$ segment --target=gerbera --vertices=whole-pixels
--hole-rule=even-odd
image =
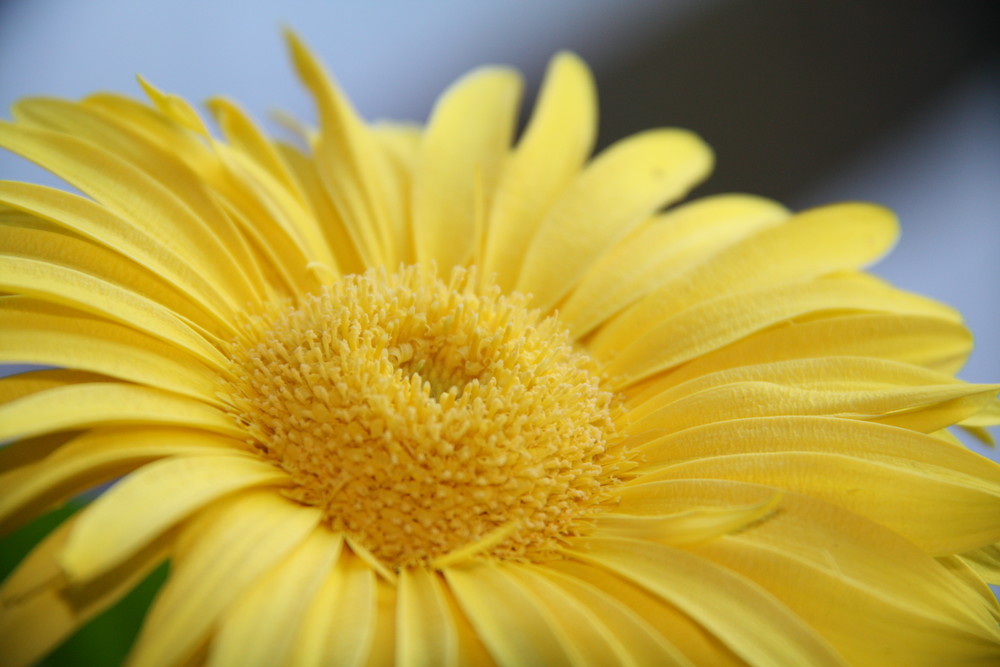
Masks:
[[[996,386],[966,384],[953,377],[972,346],[958,313],[860,272],[892,245],[897,229],[890,211],[853,202],[793,214],[772,201],[745,195],[716,196],[672,206],[710,171],[712,154],[691,132],[661,128],[620,141],[591,160],[597,108],[590,73],[572,54],[554,57],[528,127],[512,146],[521,82],[502,67],[477,70],[444,93],[425,127],[363,123],[309,52],[292,36],[294,66],[319,105],[319,129],[302,131],[301,146],[268,139],[230,100],[211,100],[218,137],[184,101],[143,83],[151,103],[104,93],[81,100],[25,99],[0,128],[0,144],[56,173],[83,195],[22,183],[0,183],[2,352],[6,360],[56,367],[2,379],[0,519],[7,530],[98,484],[119,480],[40,543],[1,588],[0,645],[9,664],[31,664],[166,560],[171,568],[131,652],[134,664],[594,664],[952,664],[1000,657],[999,606],[984,582],[1000,583],[1000,467],[966,449],[945,429],[957,423],[978,434],[997,420]]]

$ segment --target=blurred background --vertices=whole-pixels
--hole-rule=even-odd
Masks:
[[[513,64],[526,74],[529,103],[549,57],[560,48],[578,51],[594,68],[601,97],[601,145],[652,126],[677,125],[698,131],[717,150],[717,174],[695,194],[740,190],[773,197],[798,209],[850,198],[876,201],[896,210],[904,231],[897,250],[873,270],[898,285],[945,301],[962,310],[979,343],[963,378],[983,382],[1000,380],[1000,113],[999,3],[988,0],[702,0],[644,1],[516,0],[436,1],[377,0],[368,2],[175,0],[169,4],[128,0],[0,0],[0,115],[18,98],[30,95],[77,97],[102,89],[142,94],[133,76],[138,72],[162,89],[196,102],[217,94],[231,95],[262,121],[278,109],[312,120],[312,106],[290,70],[278,28],[292,26],[319,53],[366,118],[424,119],[438,93],[456,77],[483,63]],[[53,178],[12,155],[0,152],[0,178],[56,184]],[[106,648],[136,614],[127,610],[91,641]],[[74,665],[74,648],[55,660]]]

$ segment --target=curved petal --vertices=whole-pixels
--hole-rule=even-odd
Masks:
[[[571,659],[559,636],[554,621],[537,596],[514,578],[510,572],[511,565],[487,562],[474,565],[446,568],[444,574],[461,607],[496,662],[502,665],[542,664],[547,665],[571,665]]]
[[[612,325],[617,330],[634,330],[638,323],[663,320],[687,308],[728,294],[748,292],[785,283],[797,282],[843,270],[856,269],[871,262],[886,252],[898,235],[898,226],[893,213],[879,206],[852,203],[828,206],[796,214],[784,224],[771,227],[730,246],[708,260],[673,278],[645,297]]]
[[[489,218],[482,264],[482,278],[494,276],[498,285],[505,291],[513,289],[519,273],[523,256],[534,231],[558,196],[577,175],[593,147],[597,130],[596,92],[592,75],[586,65],[573,54],[562,52],[551,60],[529,123],[501,173]]]
[[[35,261],[58,266],[116,286],[157,304],[191,326],[194,330],[205,333],[206,338],[218,337],[230,338],[236,331],[228,322],[223,327],[186,294],[182,294],[130,258],[116,252],[60,232],[22,227],[4,226],[0,228],[0,253],[5,257]]]
[[[945,428],[975,414],[992,401],[999,386],[966,384],[947,375],[896,362],[854,357],[829,357],[817,359],[803,359],[748,366],[703,376],[675,386],[636,405],[628,411],[626,432],[637,432],[652,428],[661,428],[674,431],[712,422],[748,417],[794,415],[826,415],[880,422],[929,433]]]
[[[453,85],[438,101],[424,134],[414,174],[412,229],[417,261],[435,261],[445,274],[454,266],[463,265],[468,257],[477,251],[476,245],[484,232],[483,207],[489,206],[496,183],[510,145],[522,86],[519,75],[511,69],[484,68],[468,75]]]
[[[251,287],[252,283],[243,268],[250,260],[233,254],[243,243],[222,212],[203,195],[201,187],[193,175],[175,171],[172,156],[161,151],[152,152],[144,166],[155,166],[153,176],[98,145],[71,136],[18,123],[0,123],[0,145],[41,165],[94,198],[118,215],[160,237],[168,230],[184,239],[185,253],[199,258],[198,269],[211,277],[212,283],[227,292],[237,303],[258,300]],[[189,207],[196,203],[201,204],[195,211]],[[185,201],[179,198],[185,194],[190,195]]]
[[[989,608],[976,590],[963,587],[946,568],[901,537],[863,518],[811,498],[790,493],[785,496],[778,511],[749,528],[690,548],[691,553],[708,559],[760,584],[828,639],[851,664],[880,664],[933,665],[985,658],[1000,651],[1000,636]],[[692,506],[723,508],[730,504],[760,501],[773,494],[773,489],[727,481],[686,480],[646,485],[625,490],[622,501],[622,511],[669,512]]]
[[[226,359],[205,336],[164,306],[133,291],[86,273],[45,261],[14,257],[0,256],[0,290],[21,294],[54,303],[79,309],[143,331],[166,342],[181,347],[214,368],[226,368]]]
[[[865,516],[908,538],[933,555],[952,555],[1000,541],[1000,466],[966,449],[929,436],[897,427],[860,421],[823,417],[783,417],[733,420],[694,428],[656,440],[641,448],[650,472],[637,478],[635,484],[668,479],[727,479],[762,484],[818,498]]]
[[[395,665],[404,666],[434,666],[457,667],[459,663],[459,639],[455,620],[444,591],[444,586],[437,573],[421,568],[409,568],[401,571],[399,575],[396,617],[397,636]]]
[[[657,665],[685,667],[695,667],[693,663],[662,635],[641,615],[611,594],[606,593],[585,579],[576,577],[550,567],[542,566],[539,570],[546,579],[574,598],[573,603],[585,608],[602,622],[606,631],[613,636],[617,648],[621,653],[619,660],[621,664],[640,665]]]
[[[287,474],[270,464],[234,452],[224,455],[204,455],[169,458],[149,464],[128,476],[104,493],[82,512],[59,559],[68,576],[75,581],[90,581],[128,558],[164,531],[178,523],[197,510],[234,491],[265,485],[275,486],[289,483]]]
[[[574,539],[568,554],[581,561],[597,565],[634,582],[675,605],[694,618],[738,655],[751,664],[843,665],[842,661],[826,641],[764,589],[747,579],[697,556],[663,545],[643,541],[590,537]]]
[[[316,592],[328,575],[330,567],[336,560],[343,544],[342,536],[319,526],[293,552],[264,575],[237,599],[223,615],[209,653],[208,665],[232,665],[268,667],[285,663],[293,650],[296,632]]]
[[[186,355],[176,347],[155,339],[134,329],[88,315],[77,310],[26,297],[8,297],[0,299],[0,354],[6,362],[33,364],[80,369],[177,393],[211,404],[218,404],[219,373]]]
[[[616,245],[587,271],[559,309],[560,319],[567,323],[573,336],[579,338],[618,312],[677,276],[689,271],[727,246],[736,244],[749,235],[777,224],[788,217],[787,209],[767,199],[745,195],[719,195],[690,202],[649,220]]]
[[[348,667],[358,667],[367,663],[375,633],[377,609],[375,572],[358,557],[345,550],[327,574],[326,579],[313,597],[312,602],[302,621],[300,631],[296,639],[291,664],[307,667],[321,667],[335,663]]]
[[[9,667],[26,667],[35,663],[95,616],[118,601],[166,558],[165,539],[155,541],[103,577],[84,586],[68,586],[57,558],[74,524],[74,518],[70,518],[48,535],[19,565],[0,587],[0,645],[4,649],[3,664]]]
[[[972,336],[961,323],[939,317],[890,313],[864,313],[837,316],[796,323],[795,327],[777,327],[758,332],[746,338],[698,357],[668,373],[652,378],[647,386],[632,388],[629,393],[639,398],[657,394],[679,383],[715,372],[749,365],[796,359],[842,356],[869,357],[917,365],[952,375],[959,370],[972,348]]]
[[[551,309],[578,281],[588,268],[631,230],[663,206],[681,197],[710,171],[712,160],[710,149],[694,134],[677,129],[661,129],[641,133],[620,141],[599,155],[569,186],[554,204],[526,249],[522,267],[515,288],[521,292],[534,295],[534,305],[545,311]]]
[[[147,615],[143,628],[130,655],[130,664],[153,665],[171,665],[180,663],[193,653],[208,636],[219,618],[243,592],[303,542],[316,528],[320,520],[320,512],[299,506],[282,497],[272,489],[242,493],[216,503],[187,526],[180,536],[180,550],[174,555],[172,573]]]
[[[50,455],[26,469],[22,467],[0,475],[0,486],[5,492],[0,498],[0,533],[13,529],[60,501],[121,476],[149,462],[166,457],[214,454],[228,450],[239,451],[244,447],[241,441],[197,430],[161,428],[103,428],[88,431],[62,445]]]
[[[58,387],[32,394],[0,406],[0,440],[31,437],[47,433],[106,425],[135,424],[156,424],[198,428],[238,438],[246,435],[233,419],[217,408],[168,392],[148,387],[123,383],[91,382]]]
[[[796,283],[725,296],[691,307],[663,320],[649,320],[625,333],[620,328],[620,320],[613,320],[597,333],[589,347],[594,356],[607,360],[606,371],[615,379],[615,387],[620,388],[769,328],[795,319],[821,315],[826,312],[881,312],[945,316],[950,310],[930,300],[890,288],[876,279],[858,274],[848,274],[801,283]]]
[[[238,305],[206,277],[204,272],[198,270],[198,253],[179,245],[176,238],[153,236],[152,230],[134,225],[91,200],[51,188],[25,183],[0,181],[0,203],[34,215],[87,238],[134,260],[185,293],[190,295],[221,323],[228,324]]]

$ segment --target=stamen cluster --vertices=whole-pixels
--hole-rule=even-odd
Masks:
[[[230,353],[237,381],[229,385],[227,398],[254,447],[292,476],[291,498],[322,509],[333,528],[344,532],[390,567],[426,564],[478,543],[495,557],[536,560],[554,552],[563,538],[579,533],[598,504],[602,503],[629,465],[619,450],[612,421],[613,395],[603,388],[589,356],[575,349],[560,321],[528,309],[525,296],[501,294],[497,288],[478,289],[474,272],[456,269],[446,283],[430,269],[412,266],[393,273],[373,270],[343,279],[315,294],[248,319],[243,338],[233,344]]]

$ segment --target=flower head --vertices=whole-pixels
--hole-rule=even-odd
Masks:
[[[795,214],[759,196],[723,195],[675,205],[712,167],[711,151],[691,132],[663,128],[624,139],[591,159],[597,107],[590,72],[570,53],[554,57],[530,122],[514,141],[520,79],[506,68],[476,70],[444,93],[425,127],[364,123],[302,44],[290,37],[295,67],[319,106],[319,127],[303,131],[303,147],[268,138],[228,99],[211,100],[218,137],[184,101],[143,82],[149,103],[103,93],[79,101],[24,99],[0,128],[0,144],[55,172],[83,195],[22,183],[0,182],[2,352],[6,360],[55,367],[1,379],[0,526],[9,530],[96,485],[117,482],[42,541],[0,588],[0,640],[14,665],[36,661],[166,559],[171,568],[131,652],[135,664],[648,664],[938,664],[1000,657],[999,606],[984,582],[1000,583],[1000,467],[966,449],[946,429],[957,424],[981,436],[1000,419],[995,387],[954,379],[972,344],[955,311],[862,273],[896,238],[893,214],[877,206],[850,202]]]

